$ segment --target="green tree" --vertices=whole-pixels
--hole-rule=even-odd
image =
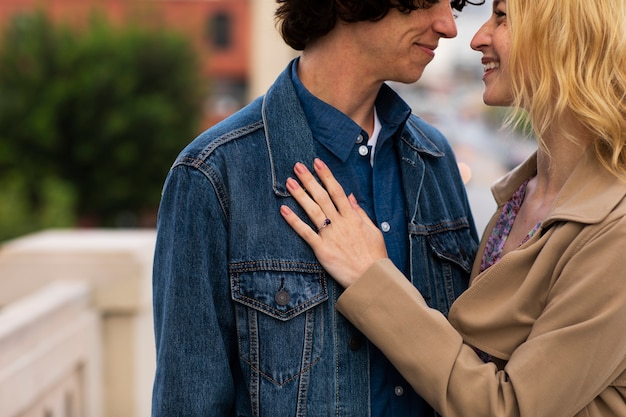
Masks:
[[[93,218],[98,226],[116,226],[122,218],[156,211],[165,174],[176,155],[197,130],[201,112],[202,82],[199,76],[198,61],[191,45],[183,36],[170,31],[155,30],[135,25],[115,27],[100,17],[94,17],[86,29],[80,31],[54,24],[41,12],[16,16],[5,29],[0,45],[0,185],[15,195],[13,208],[5,201],[0,206],[6,212],[16,211],[15,218],[29,223],[24,231],[40,227],[65,226],[74,219]],[[53,217],[50,213],[69,211],[68,215]]]

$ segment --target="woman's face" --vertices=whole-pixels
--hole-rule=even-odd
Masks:
[[[493,106],[509,106],[512,102],[512,91],[508,64],[511,41],[507,21],[507,15],[506,0],[493,0],[493,12],[490,17],[475,34],[470,44],[472,49],[483,53],[482,62],[484,69],[483,81],[485,86],[483,97],[485,104]]]

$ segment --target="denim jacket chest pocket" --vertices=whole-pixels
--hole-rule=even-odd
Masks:
[[[411,243],[413,247],[413,263],[426,262],[428,267],[423,270],[430,272],[427,276],[423,275],[414,276],[413,283],[421,293],[429,305],[447,315],[452,304],[459,295],[467,289],[471,270],[478,243],[468,224],[458,227],[458,222],[450,222],[447,227],[428,228],[420,227],[410,229]]]
[[[323,309],[316,307],[328,300],[327,278],[322,268],[317,264],[262,261],[229,265],[232,298],[235,302],[240,359],[250,367],[250,371],[260,373],[263,378],[278,386],[287,384],[312,368],[320,359],[322,353]]]

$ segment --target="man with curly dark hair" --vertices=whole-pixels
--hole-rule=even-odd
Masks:
[[[304,50],[307,45],[313,41],[328,34],[336,25],[340,21],[351,23],[366,21],[374,22],[383,19],[392,9],[396,9],[402,13],[407,14],[419,9],[427,9],[440,2],[440,0],[388,0],[384,1],[378,0],[276,0],[279,6],[275,15],[281,27],[281,34],[285,42],[296,50]],[[451,0],[450,8],[460,13],[467,4],[478,5],[483,4],[484,0],[473,1],[467,0]]]
[[[456,297],[466,288],[477,244],[477,233],[452,149],[442,134],[417,116],[385,82],[415,83],[433,58],[440,39],[457,36],[452,9],[461,10],[468,0],[278,0],[277,23],[286,43],[303,53],[291,62],[264,96],[199,136],[183,150],[171,168],[164,187],[159,214],[153,285],[157,361],[152,410],[153,417],[190,416],[425,417],[435,414],[370,342],[334,309],[342,290],[321,267],[309,246],[280,218],[279,207],[287,203],[304,219],[285,185],[296,162],[310,163],[316,158],[324,159],[348,193],[352,193],[385,236],[389,257],[422,293],[431,307],[446,313]],[[334,224],[326,221],[314,227],[322,234]]]

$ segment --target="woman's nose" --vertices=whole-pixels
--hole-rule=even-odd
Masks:
[[[472,39],[470,43],[470,47],[474,50],[479,51],[490,43],[491,39],[491,33],[490,29],[489,22],[487,22],[481,26],[475,34]]]

